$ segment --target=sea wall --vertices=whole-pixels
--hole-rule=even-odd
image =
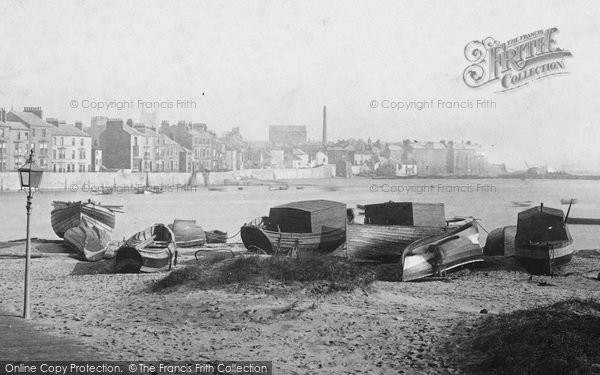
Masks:
[[[250,169],[241,171],[229,172],[211,172],[208,176],[207,184],[212,185],[221,185],[231,181],[240,181],[249,179],[264,180],[280,180],[303,179],[309,179],[330,178],[335,176],[335,165],[326,165],[321,167],[306,169]],[[201,181],[198,181],[198,185],[202,185]],[[201,179],[199,175],[196,179]]]
[[[194,175],[190,173],[153,173],[105,172],[65,173],[45,172],[42,179],[42,189],[55,190],[61,190],[82,191],[94,189],[104,186],[116,187],[125,189],[148,185],[153,186],[172,186],[192,184],[201,186],[210,185],[221,185],[231,181],[240,181],[249,179],[266,180],[308,179],[329,178],[335,175],[335,165],[329,165],[308,169],[252,169],[239,171],[223,172],[198,173]],[[1,172],[0,177],[0,191],[16,191],[20,189],[18,172]]]

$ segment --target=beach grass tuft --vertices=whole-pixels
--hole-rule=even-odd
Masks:
[[[488,317],[476,330],[472,340],[472,349],[483,354],[482,360],[470,366],[469,373],[512,374],[588,374],[600,372],[600,303],[594,300],[569,299],[547,306]]]
[[[213,259],[207,262],[188,266],[174,271],[154,285],[153,290],[158,291],[184,284],[193,288],[208,289],[234,284],[241,284],[263,280],[271,280],[288,283],[297,282],[303,283],[320,282],[327,282],[326,291],[349,291],[358,288],[367,288],[376,278],[376,274],[369,267],[356,264],[344,259],[319,256],[307,256],[297,257],[252,255],[226,259]]]

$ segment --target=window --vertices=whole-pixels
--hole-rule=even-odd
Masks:
[[[75,150],[72,150],[72,159],[75,159]]]
[[[75,143],[75,138],[72,138],[72,146],[75,146],[76,142]]]
[[[80,146],[84,146],[84,138],[81,138],[80,141]]]
[[[35,132],[36,134],[36,129],[34,128],[32,128],[32,137],[35,137],[36,136]]]
[[[61,137],[60,145],[63,146],[64,146],[64,137]]]
[[[54,149],[53,152],[53,159],[56,159],[57,153],[56,154],[56,149]]]
[[[21,140],[21,132],[17,132],[17,140]]]
[[[0,129],[0,137],[4,137],[5,135],[5,129]]]
[[[44,137],[45,139],[47,132],[46,134],[46,129],[43,129],[42,132],[42,137]]]

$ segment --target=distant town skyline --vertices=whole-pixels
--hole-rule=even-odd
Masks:
[[[158,1],[100,2],[69,1],[58,6],[40,1],[4,2],[0,6],[4,21],[0,26],[4,50],[12,52],[1,70],[0,102],[7,110],[40,105],[48,115],[73,123],[79,119],[87,125],[91,117],[98,115],[138,120],[142,108],[101,110],[81,107],[81,101],[193,102],[197,105],[158,109],[158,120],[203,122],[220,134],[238,125],[247,140],[267,140],[269,124],[306,124],[308,139],[321,139],[322,107],[328,105],[328,140],[355,138],[392,141],[405,139],[472,141],[483,145],[491,162],[506,162],[512,169],[523,169],[526,165],[546,165],[559,169],[599,171],[596,161],[600,158],[597,97],[600,93],[600,82],[591,75],[600,60],[600,51],[591,47],[596,39],[595,17],[600,14],[600,4],[591,3],[584,6],[552,0],[523,3],[511,0],[503,3],[503,9],[520,9],[509,17],[492,16],[498,5],[487,3],[430,1],[426,2],[291,2],[259,1],[209,2],[178,1],[167,6]],[[549,27],[557,27],[556,43],[574,55],[564,61],[569,74],[542,79],[517,90],[501,93],[490,87],[473,89],[464,84],[462,74],[469,64],[463,53],[467,43],[492,37],[502,42]],[[434,108],[383,107],[384,101],[399,103],[435,101]],[[495,101],[494,108],[477,108],[477,101]],[[460,104],[437,106],[437,102]]]

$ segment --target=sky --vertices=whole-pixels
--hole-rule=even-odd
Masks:
[[[267,140],[269,124],[306,124],[310,140],[321,140],[322,106],[327,105],[329,140],[349,138],[395,141],[406,139],[470,141],[484,145],[490,162],[505,163],[514,170],[530,165],[546,165],[559,169],[600,171],[599,120],[600,77],[594,73],[600,64],[599,29],[600,3],[591,1],[388,1],[93,1],[0,1],[0,37],[3,53],[0,65],[0,106],[19,110],[26,106],[42,106],[45,116],[87,123],[95,115],[139,119],[142,108],[151,112],[154,101],[174,107],[158,109],[158,120],[204,122],[219,135],[237,125],[248,140]],[[546,78],[516,90],[499,92],[499,84],[473,89],[464,84],[463,72],[469,64],[463,53],[468,42],[493,37],[502,43],[526,33],[557,27],[556,44],[574,55],[564,60],[567,74]],[[384,101],[394,102],[421,101],[494,101],[495,109],[466,108],[407,110],[381,108]],[[93,105],[108,102],[129,102],[131,108],[92,109]],[[177,101],[194,101],[192,108],[177,108]]]

